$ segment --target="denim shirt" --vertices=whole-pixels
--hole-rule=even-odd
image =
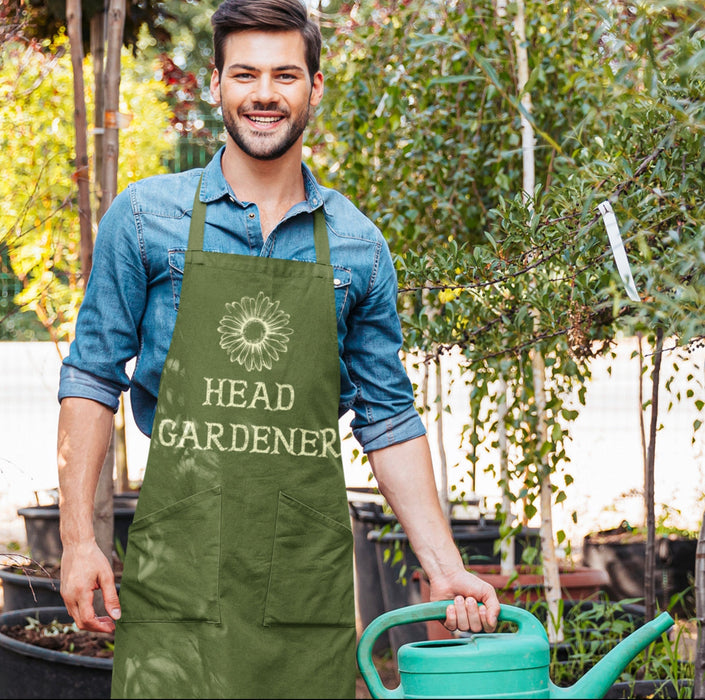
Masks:
[[[331,262],[333,266],[341,383],[339,415],[354,410],[351,425],[355,436],[367,453],[426,433],[414,404],[413,389],[399,356],[402,338],[396,306],[397,280],[389,249],[378,228],[341,194],[317,184],[309,169],[302,163],[306,200],[294,205],[264,241],[256,204],[238,201],[223,175],[221,165],[222,148],[205,168],[147,178],[132,184],[116,197],[100,223],[94,249],[92,270],[77,320],[75,338],[61,367],[59,401],[68,396],[90,398],[117,411],[120,393],[129,389],[134,418],[141,432],[151,434],[161,373],[171,339],[178,309],[193,200],[199,177],[203,173],[200,199],[208,204],[203,250],[315,262],[312,211],[323,206],[329,233]],[[134,357],[136,361],[130,378],[125,368]]]

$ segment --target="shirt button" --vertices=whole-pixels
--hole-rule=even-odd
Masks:
[[[337,278],[335,278],[334,281],[334,285],[336,285],[336,286],[341,284],[341,280]]]
[[[254,219],[255,218],[255,214],[252,212],[251,211],[248,215],[248,216],[250,219]]]

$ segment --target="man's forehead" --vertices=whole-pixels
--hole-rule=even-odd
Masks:
[[[238,64],[267,67],[275,67],[285,65],[306,68],[305,44],[301,33],[295,30],[270,32],[255,30],[249,30],[229,34],[225,43],[224,50],[225,66]]]

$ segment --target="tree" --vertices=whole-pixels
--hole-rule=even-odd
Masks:
[[[0,108],[0,116],[5,122],[18,125],[14,131],[5,130],[0,137],[0,159],[13,176],[0,182],[0,197],[9,204],[0,213],[0,247],[24,287],[16,298],[18,308],[35,313],[56,343],[71,339],[76,315],[83,295],[81,249],[81,235],[76,214],[76,159],[74,154],[72,72],[64,36],[54,43],[30,41],[7,42],[1,46],[0,87],[3,98]],[[121,130],[119,137],[124,156],[120,177],[123,187],[127,180],[165,171],[164,163],[172,148],[173,140],[167,132],[170,116],[164,84],[154,78],[146,79],[134,72],[136,60],[128,53],[122,58],[130,69],[124,81],[121,113],[133,113],[137,128]],[[101,547],[112,554],[112,462],[103,500],[109,512],[99,516],[105,527]],[[89,107],[94,96],[89,92]]]
[[[65,318],[71,326],[91,268],[93,240],[90,182],[90,162],[88,150],[84,70],[84,56],[87,50],[92,52],[95,96],[94,195],[97,202],[96,221],[100,218],[117,194],[119,134],[125,115],[120,112],[120,67],[121,45],[130,46],[136,51],[141,30],[144,26],[155,41],[162,44],[170,39],[169,31],[163,26],[165,21],[176,18],[165,8],[168,3],[139,0],[53,0],[45,3],[2,0],[0,14],[10,20],[7,37],[29,43],[42,39],[60,39],[66,29],[69,35],[72,61],[74,106],[73,117],[76,153],[74,178],[77,184],[81,266],[76,275],[80,283],[72,303],[72,313]],[[97,540],[103,551],[110,557],[112,553],[112,508],[113,472],[116,461],[119,484],[124,488],[127,482],[124,424],[124,414],[121,401],[110,447],[107,454],[96,496],[95,517]],[[60,337],[60,330],[56,328],[57,315],[45,313],[41,321],[57,341]],[[23,293],[30,307],[39,313],[44,311],[44,306],[31,297],[31,285],[25,285]],[[119,447],[116,454],[113,442]]]
[[[468,428],[470,456],[477,444],[497,442],[498,379],[505,376],[508,384],[505,430],[512,476],[509,494],[527,519],[534,517],[541,482],[549,472],[553,504],[563,502],[572,478],[566,467],[570,424],[580,409],[569,402],[573,392],[583,402],[593,356],[608,352],[618,333],[653,332],[658,326],[684,348],[702,336],[704,215],[703,180],[703,26],[705,10],[697,3],[647,3],[525,2],[528,73],[522,90],[517,84],[518,51],[511,21],[496,22],[493,2],[411,2],[355,4],[340,13],[328,43],[327,111],[319,116],[312,156],[324,180],[344,190],[380,225],[396,253],[406,350],[422,352],[430,360],[450,351],[462,352],[476,418]],[[608,200],[615,209],[642,301],[629,300],[614,265],[597,204]],[[535,131],[536,186],[529,201],[517,191],[521,176],[520,122],[524,119]],[[549,393],[542,426],[529,355],[531,348],[545,357]],[[520,100],[531,92],[531,112]],[[565,533],[557,532],[557,544],[565,543]]]
[[[96,52],[93,57],[97,114],[95,152],[97,195],[99,201],[97,219],[105,212],[117,193],[119,132],[121,116],[119,109],[120,57],[122,44],[136,46],[139,31],[144,24],[155,37],[169,38],[159,24],[168,16],[163,3],[135,0],[126,7],[126,0],[51,0],[45,3],[30,2],[28,6],[20,3],[26,14],[25,35],[55,38],[66,28],[70,39],[73,73],[74,117],[76,152],[76,175],[79,197],[78,205],[81,236],[81,280],[85,287],[91,270],[93,241],[89,184],[90,180],[87,144],[87,122],[84,89],[83,57],[86,31],[90,34],[89,46]],[[96,495],[95,513],[96,537],[100,547],[110,559],[112,553],[112,513],[113,471],[117,460],[118,481],[124,485],[127,475],[124,428],[124,415],[121,402],[110,447],[107,453]],[[114,442],[121,448],[115,453]],[[5,4],[12,5],[11,0],[5,0]],[[19,16],[21,9],[14,12]]]

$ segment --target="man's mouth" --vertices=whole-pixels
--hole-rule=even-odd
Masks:
[[[247,119],[252,122],[259,125],[264,126],[268,126],[276,123],[284,119],[284,115],[263,116],[255,115],[246,115]]]

